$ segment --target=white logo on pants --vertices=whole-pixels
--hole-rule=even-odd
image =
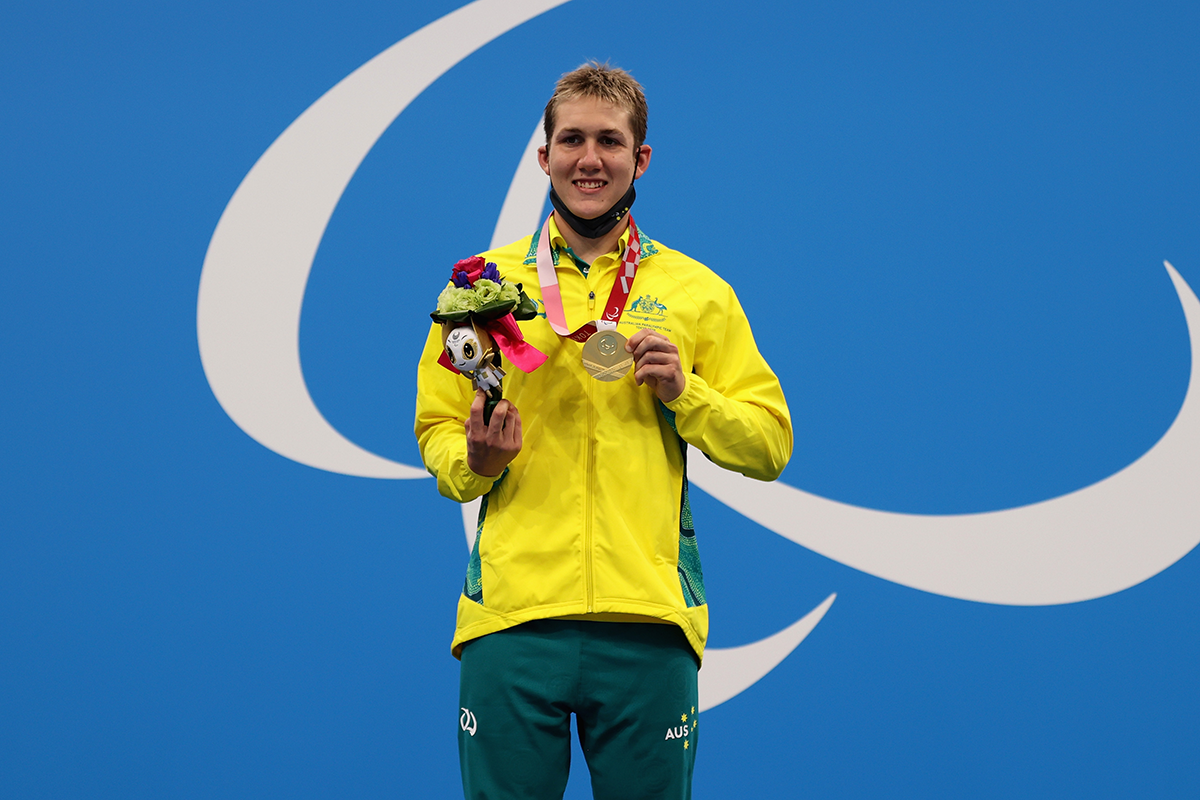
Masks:
[[[477,728],[477,722],[473,713],[464,707],[460,716],[460,726],[462,730],[468,732],[471,736],[475,735]]]

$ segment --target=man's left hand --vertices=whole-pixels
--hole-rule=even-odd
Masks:
[[[683,373],[677,347],[661,334],[649,329],[642,329],[635,333],[626,344],[626,350],[634,356],[634,375],[637,385],[648,384],[663,403],[670,403],[682,394],[687,380]]]

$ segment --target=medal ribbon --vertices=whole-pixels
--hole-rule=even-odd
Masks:
[[[561,336],[583,343],[599,330],[615,330],[629,297],[641,256],[640,235],[631,215],[629,221],[629,238],[618,274],[601,318],[587,323],[573,332],[569,330],[552,258],[549,228],[550,216],[542,227],[537,250],[537,272],[547,319],[553,330]]]

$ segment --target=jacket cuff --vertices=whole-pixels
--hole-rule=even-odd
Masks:
[[[470,502],[488,493],[494,485],[504,475],[494,477],[482,476],[471,470],[464,458],[456,464],[454,480],[445,482],[439,481],[439,488],[442,494],[460,503]]]
[[[663,405],[677,415],[685,416],[694,409],[707,407],[710,388],[704,380],[694,373],[687,373],[685,377],[685,386],[683,392],[675,399]]]

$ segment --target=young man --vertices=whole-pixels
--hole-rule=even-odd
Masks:
[[[732,289],[707,267],[653,240],[632,221],[633,183],[650,165],[651,148],[645,144],[647,109],[641,87],[625,71],[592,63],[563,76],[545,110],[546,146],[539,148],[539,163],[550,178],[554,212],[538,233],[483,255],[507,281],[520,282],[545,314],[520,325],[523,335],[549,359],[531,374],[509,369],[502,400],[485,426],[483,393],[472,396],[469,382],[436,364],[443,340],[434,326],[419,365],[416,431],[423,458],[443,495],[462,502],[483,497],[452,649],[462,660],[459,745],[465,795],[469,798],[561,798],[568,778],[570,713],[575,715],[596,798],[689,798],[697,734],[697,673],[707,634],[707,606],[687,495],[687,444],[719,465],[765,481],[777,478],[793,447],[790,418],[778,380],[756,349],[751,330]]]

